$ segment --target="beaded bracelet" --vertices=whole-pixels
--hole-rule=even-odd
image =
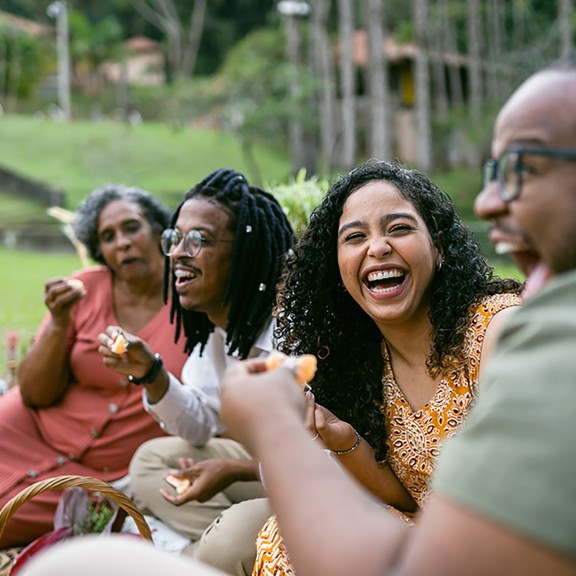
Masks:
[[[331,450],[332,453],[336,455],[342,455],[350,453],[357,449],[359,445],[361,440],[361,436],[359,434],[355,429],[354,432],[356,436],[356,441],[352,447],[348,449],[344,450]]]

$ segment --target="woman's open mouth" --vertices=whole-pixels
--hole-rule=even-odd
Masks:
[[[407,273],[400,269],[388,269],[386,270],[379,270],[368,273],[364,279],[364,283],[371,292],[378,294],[384,294],[393,292],[403,284]]]

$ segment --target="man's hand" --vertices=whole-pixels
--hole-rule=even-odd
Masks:
[[[135,336],[124,331],[118,326],[108,326],[105,332],[100,334],[98,338],[100,344],[98,351],[101,356],[105,365],[120,374],[126,375],[131,374],[137,377],[140,377],[147,373],[154,361],[154,352],[145,341]],[[127,343],[126,351],[121,354],[114,353],[110,348],[119,333],[123,335]]]
[[[266,433],[267,429],[283,418],[303,422],[305,406],[304,395],[291,369],[282,367],[266,372],[265,360],[257,359],[237,363],[226,370],[223,380],[221,395],[222,403],[221,418],[231,436],[251,450],[258,436]]]
[[[174,494],[172,490],[160,489],[162,496],[174,505],[179,506],[190,501],[205,502],[224,490],[236,481],[249,481],[258,479],[257,464],[253,460],[233,459],[213,459],[198,461],[182,458],[180,464],[182,469],[171,471],[172,476],[190,481],[190,486],[180,494]]]
[[[140,338],[124,331],[118,326],[108,326],[105,332],[99,334],[98,339],[100,344],[98,351],[102,358],[104,365],[122,375],[131,375],[137,378],[141,378],[150,372],[155,360],[155,353],[146,342]],[[167,370],[163,368],[158,372],[153,381],[142,384],[146,390],[148,401],[153,404],[161,400],[168,390],[170,381]],[[120,332],[124,336],[126,343],[126,349],[120,354],[112,351],[111,346]]]

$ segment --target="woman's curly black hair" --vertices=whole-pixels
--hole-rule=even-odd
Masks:
[[[421,173],[394,163],[382,161],[369,161],[338,179],[331,187],[320,205],[313,211],[308,228],[288,256],[278,292],[276,334],[283,352],[290,354],[313,353],[319,357],[318,369],[312,384],[317,401],[354,426],[374,448],[378,461],[385,457],[384,418],[380,410],[383,403],[383,379],[382,335],[374,322],[342,287],[337,258],[337,231],[344,204],[352,193],[370,182],[380,180],[393,183],[405,199],[411,202],[426,224],[433,243],[443,257],[443,263],[432,281],[430,318],[434,333],[427,365],[432,374],[454,362],[462,359],[467,315],[470,306],[485,295],[508,292],[519,293],[521,286],[516,281],[493,278],[493,272],[484,259],[468,228],[461,222],[448,196]]]
[[[157,199],[149,193],[143,190],[118,184],[108,184],[93,191],[81,202],[76,211],[73,224],[74,232],[79,241],[85,245],[92,260],[98,263],[107,265],[101,252],[98,234],[99,217],[104,208],[112,201],[121,200],[138,205],[141,209],[146,219],[155,231],[161,232],[167,227],[171,212]]]
[[[230,230],[234,233],[234,243],[231,266],[222,304],[231,303],[226,329],[228,355],[237,352],[242,359],[246,358],[266,322],[270,317],[274,304],[276,286],[280,277],[285,253],[293,243],[295,238],[291,225],[280,204],[271,194],[255,186],[251,186],[243,175],[232,169],[222,168],[212,173],[190,190],[173,215],[170,227],[175,227],[183,204],[193,198],[202,198],[214,203],[228,213]],[[183,309],[175,291],[175,280],[167,260],[165,268],[164,297],[166,302],[171,285],[171,319],[176,325],[175,339],[178,340],[182,329],[186,338],[185,351],[190,352],[199,344],[201,354],[214,326],[205,313]]]

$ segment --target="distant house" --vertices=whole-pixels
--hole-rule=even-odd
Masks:
[[[35,22],[9,13],[4,11],[0,10],[0,25],[4,25],[12,29],[34,36],[43,36],[50,35],[54,33],[53,27]]]
[[[164,56],[162,44],[144,36],[137,36],[126,41],[124,45],[126,56],[124,62],[108,62],[102,65],[102,72],[108,81],[116,84],[124,81],[131,85],[153,86],[165,83],[164,64]]]
[[[414,43],[398,43],[391,35],[384,39],[382,47],[388,66],[389,91],[392,111],[390,115],[394,128],[393,143],[395,156],[408,163],[417,163],[417,149],[415,73],[415,63],[419,47]],[[369,121],[367,117],[367,102],[365,96],[365,74],[367,70],[369,50],[367,33],[363,30],[357,30],[353,37],[353,58],[358,74],[357,112],[359,128],[367,132],[369,128]],[[466,91],[467,58],[459,54],[444,53],[440,55],[443,65],[447,91],[449,95],[448,78],[448,67],[457,67],[462,80],[462,85]],[[432,102],[434,97],[434,84],[431,70],[431,90]],[[336,58],[339,54],[340,45],[335,45]]]

